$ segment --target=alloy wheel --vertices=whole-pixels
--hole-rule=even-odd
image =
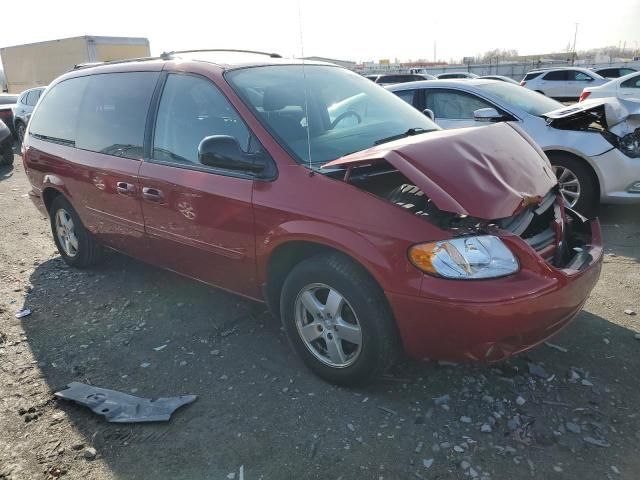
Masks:
[[[553,169],[558,181],[560,193],[571,208],[575,207],[579,200],[581,192],[581,186],[578,178],[572,170],[562,166],[553,166]]]
[[[22,143],[24,140],[25,133],[26,129],[24,125],[21,123],[20,123],[17,128],[17,132],[19,140]]]
[[[316,358],[326,365],[336,368],[344,368],[350,366],[357,360],[362,348],[362,333],[359,321],[352,307],[342,294],[330,286],[320,283],[305,286],[299,293],[295,302],[295,321],[298,333],[306,347]]]
[[[55,221],[56,233],[59,242],[66,255],[70,257],[74,257],[78,254],[79,244],[75,231],[75,226],[72,218],[68,212],[65,209],[61,208],[56,211]]]

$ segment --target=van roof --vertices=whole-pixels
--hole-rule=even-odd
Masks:
[[[317,65],[324,65],[335,66],[335,64],[326,62],[307,60],[296,58],[282,58],[280,54],[247,50],[227,49],[204,49],[202,50],[174,51],[162,53],[159,57],[150,57],[127,59],[115,61],[103,62],[95,62],[75,65],[74,70],[122,64],[129,64],[143,62],[151,62],[174,61],[178,60],[205,62],[213,64],[225,70],[229,69],[268,65],[290,65],[294,64]]]

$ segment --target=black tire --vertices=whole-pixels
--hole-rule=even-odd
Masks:
[[[71,266],[78,268],[86,268],[96,264],[102,259],[102,249],[100,245],[96,243],[93,237],[85,228],[76,212],[72,206],[64,196],[59,195],[53,201],[49,212],[52,232],[55,243],[60,254],[65,262]],[[73,222],[73,230],[77,245],[77,249],[74,255],[70,255],[64,248],[59,238],[56,223],[56,219],[60,211],[66,212]]]
[[[356,386],[370,383],[384,373],[392,364],[399,350],[399,338],[391,312],[382,290],[364,269],[345,255],[338,253],[328,253],[310,258],[296,265],[285,280],[281,294],[281,317],[285,330],[292,345],[307,367],[326,381],[343,386]],[[317,358],[306,344],[296,326],[296,305],[298,297],[306,288],[315,284],[323,284],[329,286],[344,297],[346,308],[356,316],[361,332],[361,342],[359,352],[348,366],[338,367],[328,365]],[[321,345],[327,345],[327,340],[321,339]],[[328,328],[324,334],[331,338]],[[340,350],[345,351],[343,342]]]
[[[7,142],[2,145],[0,155],[0,165],[12,165],[14,161],[14,155],[12,147],[11,142]]]
[[[550,153],[548,157],[557,175],[562,171],[558,169],[566,169],[573,173],[579,182],[580,192],[576,203],[571,207],[587,218],[591,218],[596,214],[599,204],[599,187],[597,179],[585,161],[563,154],[558,154]]]

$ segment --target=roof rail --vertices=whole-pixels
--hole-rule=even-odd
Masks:
[[[152,61],[154,60],[165,59],[161,57],[139,57],[137,58],[131,58],[119,60],[106,61],[92,62],[81,63],[74,65],[73,70],[77,70],[85,68],[90,68],[96,66],[110,65],[117,64],[134,62],[143,61]]]
[[[272,58],[282,58],[281,54],[270,52],[266,52],[249,50],[235,49],[197,49],[195,50],[187,50],[177,51],[163,52],[160,56],[160,58],[165,59],[169,59],[172,55],[186,53],[192,53],[215,52],[223,52],[244,53],[262,55],[268,56]]]

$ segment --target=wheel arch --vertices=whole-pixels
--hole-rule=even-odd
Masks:
[[[298,238],[291,238],[281,242],[270,250],[263,268],[263,294],[268,307],[274,316],[279,317],[280,313],[280,296],[283,284],[289,273],[297,264],[309,258],[322,254],[338,253],[347,257],[364,271],[379,287],[383,293],[384,289],[380,274],[369,265],[347,248],[339,245],[325,243],[321,239]]]
[[[547,156],[553,165],[553,158],[566,157],[570,157],[582,162],[587,166],[589,171],[593,177],[598,189],[597,196],[598,200],[601,196],[603,182],[601,180],[599,172],[589,160],[583,156],[571,151],[554,148],[549,149],[544,151]]]

